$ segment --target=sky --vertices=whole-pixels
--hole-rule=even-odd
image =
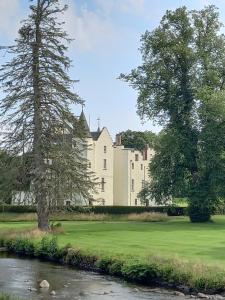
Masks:
[[[98,125],[97,119],[100,118],[100,127],[107,127],[112,137],[117,133],[128,129],[135,130],[150,130],[157,133],[161,128],[150,121],[143,123],[136,113],[136,104],[137,94],[128,84],[118,79],[119,73],[127,73],[141,64],[141,56],[139,51],[141,35],[147,30],[151,31],[158,26],[162,17],[168,9],[173,10],[181,6],[186,6],[190,9],[201,9],[210,4],[214,4],[219,9],[221,21],[225,24],[225,0],[108,0],[59,0],[62,4],[68,4],[69,8],[61,18],[66,22],[65,27],[70,36],[74,40],[70,45],[68,54],[74,63],[70,72],[71,78],[80,81],[74,86],[74,90],[85,102],[85,114],[92,130],[96,130]],[[0,45],[11,45],[16,37],[20,23],[29,13],[30,0],[0,0]],[[81,109],[80,107],[72,107],[74,114],[78,115]]]

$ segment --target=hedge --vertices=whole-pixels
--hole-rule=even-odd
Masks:
[[[187,214],[187,207],[165,206],[148,206],[150,207],[142,206],[65,206],[63,207],[56,207],[55,210],[58,211],[65,211],[77,213],[85,213],[108,214],[125,214],[149,212],[162,213],[166,213],[170,216],[181,216]],[[23,213],[36,213],[36,206],[10,205],[0,205],[0,212]]]

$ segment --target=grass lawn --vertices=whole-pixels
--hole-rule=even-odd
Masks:
[[[77,222],[62,222],[65,232],[58,234],[58,242],[60,246],[69,243],[76,247],[89,250],[93,252],[102,253],[112,255],[117,255],[134,256],[144,258],[153,254],[159,256],[176,257],[188,260],[197,261],[204,264],[217,265],[225,268],[225,216],[216,216],[213,223],[199,224],[191,224],[186,217],[175,217],[171,218],[166,222],[149,223],[139,222],[90,222],[83,221]],[[1,236],[1,230],[29,228],[34,226],[34,222],[5,222],[0,224],[0,238]]]

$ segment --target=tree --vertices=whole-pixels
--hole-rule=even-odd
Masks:
[[[135,148],[135,149],[140,151],[144,150],[145,146],[148,145],[154,148],[156,141],[156,134],[155,134],[150,131],[146,131],[142,132],[138,131],[126,130],[128,131],[122,132],[122,143],[125,147],[130,148]]]
[[[89,198],[89,192],[93,185],[90,175],[87,170],[87,162],[84,156],[85,147],[84,132],[80,123],[73,116],[70,111],[70,104],[83,104],[82,100],[71,90],[75,81],[70,79],[68,71],[71,66],[71,61],[66,55],[67,45],[70,41],[66,32],[62,31],[62,23],[57,22],[57,16],[66,10],[67,6],[60,8],[58,0],[36,0],[36,3],[30,6],[31,13],[20,29],[19,36],[15,41],[15,45],[8,48],[8,52],[12,55],[12,60],[2,65],[0,78],[5,96],[1,101],[0,105],[2,121],[2,126],[8,125],[12,129],[4,138],[3,145],[5,150],[12,156],[20,156],[24,157],[23,153],[31,153],[31,166],[30,170],[32,186],[37,204],[38,226],[40,230],[49,230],[49,218],[50,208],[56,203],[60,203],[69,196],[80,195],[85,198]]]
[[[223,128],[224,112],[224,101],[221,95],[224,90],[225,68],[225,37],[220,32],[221,25],[217,10],[213,5],[199,11],[188,11],[186,7],[181,7],[174,11],[167,11],[157,28],[151,32],[146,31],[141,40],[141,49],[143,64],[126,75],[121,75],[122,79],[130,83],[138,92],[138,113],[141,118],[153,119],[164,127],[155,156],[150,165],[150,171],[152,179],[150,190],[151,196],[161,203],[173,196],[178,196],[185,193],[190,202],[190,216],[192,221],[196,221],[196,213],[192,214],[193,210],[202,215],[201,221],[207,221],[210,217],[212,208],[219,197],[223,196],[222,180],[225,173],[223,158],[225,149],[224,138],[224,131],[219,129],[215,135],[215,128]]]

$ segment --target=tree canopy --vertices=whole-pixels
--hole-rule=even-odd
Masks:
[[[123,132],[122,132],[121,136],[123,145],[128,148],[133,148],[140,151],[144,150],[145,146],[148,145],[153,148],[155,147],[156,142],[157,138],[156,134],[150,131],[143,131],[145,132],[128,130]]]
[[[121,74],[121,78],[129,83],[138,93],[137,105],[139,117],[153,120],[164,127],[160,136],[155,156],[150,165],[150,172],[152,179],[149,192],[160,204],[173,196],[183,195],[188,196],[190,203],[190,215],[193,211],[201,213],[206,217],[201,220],[208,220],[214,204],[219,198],[225,196],[224,184],[225,174],[224,162],[225,154],[225,132],[224,128],[225,112],[224,82],[225,78],[225,37],[220,31],[222,25],[219,20],[219,16],[217,8],[211,5],[199,11],[189,11],[185,6],[172,11],[167,11],[157,28],[151,32],[147,31],[142,35],[140,48],[143,63],[128,75]]]

